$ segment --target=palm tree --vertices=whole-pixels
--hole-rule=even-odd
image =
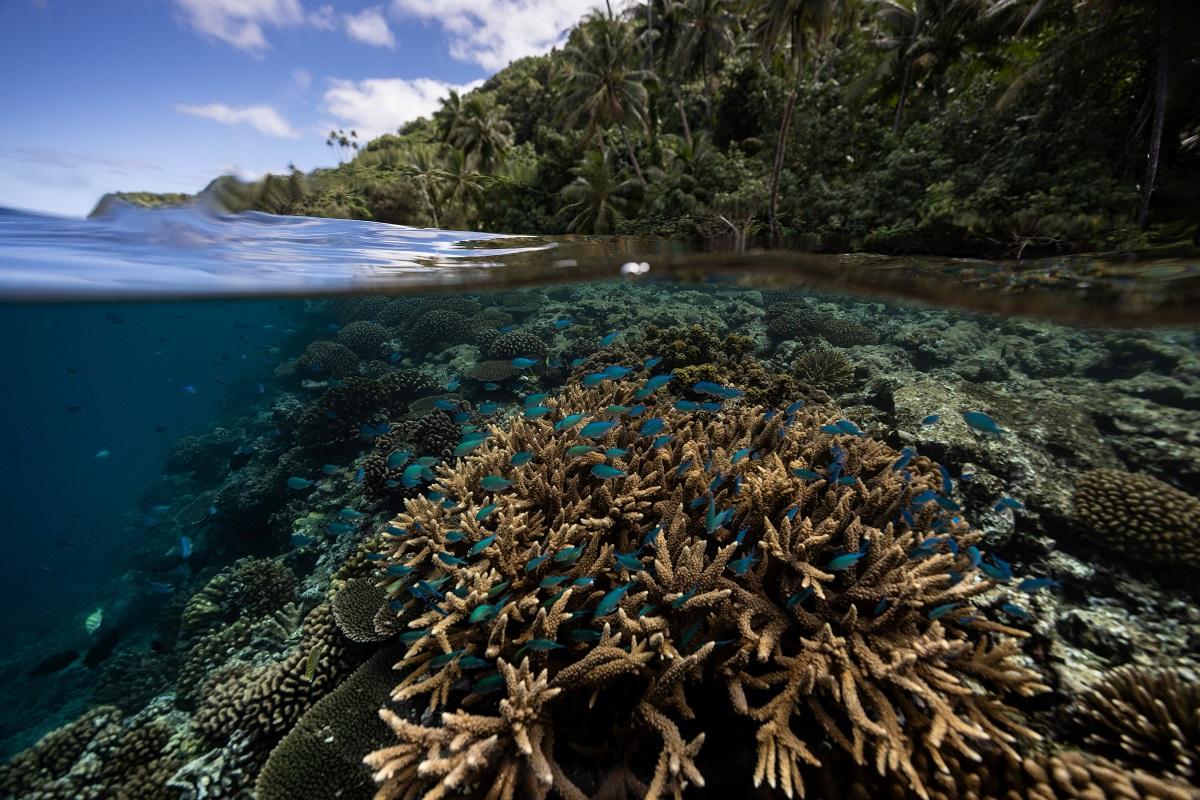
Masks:
[[[617,124],[630,160],[639,181],[644,183],[644,177],[628,135],[626,124],[631,121],[645,130],[648,96],[645,83],[654,80],[653,73],[631,67],[637,61],[637,45],[631,26],[612,17],[592,16],[575,30],[562,53],[567,64],[566,91],[563,102],[570,121],[575,122],[581,115],[587,118],[587,138],[594,136],[604,124]]]
[[[452,148],[445,154],[440,177],[443,185],[443,199],[449,203],[454,212],[454,224],[461,228],[469,227],[468,219],[471,210],[486,186],[487,177],[471,168],[470,158],[461,150]]]
[[[606,158],[598,151],[589,151],[581,164],[571,170],[576,179],[561,190],[561,194],[569,203],[565,208],[575,214],[568,225],[568,230],[574,232],[611,233],[617,223],[625,217],[632,208],[634,195],[638,189],[638,184],[630,180],[619,181],[609,168]]]
[[[449,142],[455,129],[459,126],[463,116],[463,102],[457,90],[451,90],[438,110],[433,113],[432,117],[439,141]]]
[[[671,56],[672,74],[677,74],[689,79],[699,73],[703,79],[705,103],[714,88],[711,84],[723,56],[734,48],[737,32],[737,18],[729,9],[729,0],[679,0],[672,4],[672,10],[681,22],[679,36]]]
[[[435,150],[431,145],[413,149],[410,161],[401,168],[400,172],[415,181],[431,217],[434,227],[440,227],[439,215],[442,199],[442,190],[447,178],[446,172],[438,161]]]
[[[900,74],[891,76],[898,81],[896,110],[892,131],[899,132],[910,88],[915,84],[930,84],[941,100],[948,96],[944,86],[944,79],[950,67],[961,59],[964,51],[980,30],[980,24],[992,6],[992,0],[874,0],[880,7],[875,15],[884,35],[875,41],[877,46],[892,53],[893,58],[882,66]]]
[[[451,131],[447,141],[462,151],[481,171],[490,173],[501,163],[512,142],[513,128],[493,102],[479,94],[474,94],[463,103],[456,125]]]
[[[782,237],[777,217],[779,185],[783,165],[788,133],[798,99],[801,68],[807,58],[816,75],[820,70],[819,50],[828,40],[832,31],[835,14],[843,0],[764,0],[762,19],[756,31],[763,59],[768,61],[780,47],[787,50],[786,66],[792,85],[787,97],[776,142],[769,189],[768,214],[773,239],[777,245]]]

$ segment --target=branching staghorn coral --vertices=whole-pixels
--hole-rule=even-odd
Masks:
[[[372,754],[382,799],[482,795],[493,785],[527,796],[614,796],[677,797],[705,780],[698,763],[706,719],[732,710],[757,730],[758,765],[744,779],[803,796],[805,772],[820,765],[823,739],[920,796],[929,796],[913,757],[974,759],[989,740],[1016,759],[1018,739],[1034,738],[1005,700],[1042,690],[1037,673],[1019,663],[1016,641],[1023,633],[991,620],[971,600],[991,587],[972,548],[981,538],[960,517],[911,500],[941,485],[936,465],[921,456],[896,469],[897,453],[873,439],[821,431],[836,418],[831,408],[795,409],[787,415],[749,407],[687,413],[662,404],[639,410],[631,388],[571,389],[546,402],[554,411],[540,420],[515,419],[467,458],[440,468],[430,496],[410,500],[388,529],[379,579],[405,631],[393,701],[425,698],[429,711],[443,710],[441,728],[402,720],[384,711],[401,744]],[[588,753],[588,772],[603,771],[587,788],[566,761]],[[504,714],[522,708],[524,739]],[[497,707],[496,715],[465,714],[464,707]],[[532,455],[515,468],[513,454]]]

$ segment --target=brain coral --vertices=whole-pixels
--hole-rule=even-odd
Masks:
[[[1117,759],[1158,773],[1167,772],[1200,785],[1200,684],[1187,681],[1181,673],[1172,670],[1154,671],[1127,665],[1108,672],[1100,683],[1082,696],[1077,708],[1077,722],[1085,733],[1086,742]]]
[[[498,382],[512,377],[519,372],[512,364],[510,360],[485,360],[474,365],[464,373],[466,377],[479,382]]]
[[[467,341],[471,334],[469,318],[453,311],[440,309],[432,309],[422,314],[412,326],[407,335],[406,342],[412,349],[419,352],[429,350],[439,343],[448,343],[453,344]]]
[[[1074,497],[1075,510],[1090,536],[1104,547],[1138,561],[1163,564],[1177,564],[1194,568],[1200,567],[1200,501],[1193,497],[1151,476],[1107,469],[1098,469],[1083,473],[1077,482]]]
[[[343,377],[356,373],[358,369],[358,359],[354,352],[342,344],[328,341],[313,341],[296,361],[297,372],[301,375]]]
[[[873,439],[822,433],[819,428],[837,418],[829,409],[803,408],[790,423],[751,406],[706,416],[659,406],[610,430],[581,456],[576,429],[553,430],[562,416],[634,403],[631,389],[616,386],[587,391],[573,386],[548,403],[555,412],[540,420],[517,419],[470,456],[440,470],[433,487],[455,503],[414,498],[391,524],[379,576],[406,631],[394,701],[425,697],[430,710],[442,709],[440,728],[382,712],[399,741],[370,755],[382,799],[470,795],[490,786],[489,797],[586,797],[577,780],[656,798],[704,785],[704,732],[741,718],[756,744],[757,758],[748,763],[725,752],[711,755],[722,770],[741,768],[744,789],[765,782],[789,795],[804,793],[804,778],[822,763],[827,745],[843,750],[921,796],[928,794],[914,755],[975,757],[979,747],[993,746],[1015,758],[1021,737],[1033,737],[1005,700],[1042,690],[1037,673],[1020,663],[1017,632],[971,601],[992,586],[966,553],[981,535],[929,504],[915,511],[912,529],[896,521],[915,494],[940,485],[940,475],[928,458],[913,458],[904,477],[891,467],[899,454]],[[797,478],[796,469],[829,476],[837,467],[844,480]],[[506,490],[483,491],[488,475],[513,482]],[[523,468],[510,466],[512,453],[527,450],[535,455]],[[662,421],[661,432],[640,430],[651,417]]]
[[[490,344],[487,355],[490,360],[511,360],[518,357],[541,359],[548,353],[547,345],[535,335],[521,331],[513,331],[500,337]]]
[[[393,337],[390,330],[379,323],[359,320],[348,324],[341,328],[337,333],[338,342],[363,357],[372,357],[380,355],[384,345]]]

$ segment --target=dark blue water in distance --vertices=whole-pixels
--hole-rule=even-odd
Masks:
[[[282,766],[318,700],[354,685],[362,742],[320,717],[348,752],[311,751],[334,797],[371,797],[373,781],[361,758],[397,739],[373,720],[381,706],[433,727],[424,700],[390,702],[388,688],[361,690],[373,664],[401,660],[397,630],[378,620],[411,618],[432,599],[399,587],[409,569],[380,537],[406,513],[454,514],[455,501],[430,485],[440,469],[470,470],[473,437],[542,425],[524,453],[507,453],[490,467],[518,481],[492,497],[524,497],[517,470],[574,469],[549,448],[575,444],[568,458],[601,464],[586,492],[594,504],[646,459],[669,459],[654,481],[666,487],[693,469],[711,472],[682,489],[701,540],[734,548],[716,580],[765,592],[788,628],[780,648],[814,640],[839,597],[884,551],[839,541],[813,552],[829,601],[811,601],[796,582],[772,596],[782,563],[763,527],[799,510],[823,519],[822,493],[899,492],[885,523],[927,529],[890,569],[916,570],[938,558],[951,565],[936,592],[914,601],[908,635],[1012,642],[1010,670],[1026,670],[1029,698],[1002,693],[985,679],[964,680],[970,691],[998,697],[1109,796],[1118,797],[1109,768],[1132,777],[1136,796],[1195,797],[1197,772],[1175,756],[1155,760],[1147,748],[1195,753],[1200,643],[1200,333],[1194,258],[1064,259],[1029,264],[784,254],[701,254],[653,240],[515,237],[205,210],[118,210],[85,222],[0,209],[0,398],[2,618],[0,644],[0,796],[188,798],[217,783],[226,797],[273,797],[307,777]],[[754,727],[731,708],[716,660],[686,683],[696,720],[673,715],[687,738],[708,734],[696,762],[709,790],[690,782],[683,797],[747,795],[753,785]],[[648,783],[661,742],[623,701],[587,706],[585,693],[548,717],[562,740],[592,730],[552,752],[571,779],[587,785],[611,753],[595,740],[602,724],[634,732],[633,773]],[[646,671],[716,640],[709,659],[731,658],[742,634],[725,622],[737,596],[693,612],[684,587],[666,599],[622,608],[628,618],[678,615]],[[798,709],[789,724],[823,761],[803,767],[812,798],[833,774],[869,796],[913,788],[908,776],[858,768],[819,724]],[[1131,733],[1099,712],[1125,682],[1172,703],[1184,726]],[[593,631],[548,642],[527,632],[498,650],[554,672],[589,652]],[[355,640],[337,604],[351,577],[379,589],[375,634]],[[681,456],[690,422],[765,430],[786,420],[777,434]],[[982,764],[970,767],[994,796],[1037,789],[1002,777],[1012,754],[981,732]],[[535,574],[547,599],[575,563],[569,553],[543,567],[521,558],[508,594]],[[430,581],[481,557],[452,536],[426,555]],[[787,488],[769,509],[739,492],[771,468]],[[274,678],[302,688],[235,700],[231,690]],[[473,517],[444,525],[505,535],[508,515]],[[462,670],[441,710],[455,710],[483,674]],[[494,617],[481,614],[452,634],[467,653]],[[580,579],[600,593],[623,585],[616,563]],[[894,596],[857,602],[856,615],[884,620]],[[470,713],[495,714],[504,689],[475,694]],[[802,460],[774,456],[795,435],[816,443]],[[640,539],[655,521],[644,514],[594,534],[598,541],[629,523]],[[1012,750],[1050,765],[1044,749],[1022,734]],[[572,410],[608,429],[555,426]],[[575,617],[617,623],[590,599]],[[838,724],[854,723],[828,692],[821,701]],[[651,535],[634,554],[646,565],[658,556]],[[655,375],[670,375],[662,389],[633,394]],[[980,589],[959,598],[951,587],[964,580]],[[901,482],[931,480],[926,498]],[[844,607],[829,624],[849,636]],[[365,560],[354,549],[368,540],[378,552]],[[916,727],[920,701],[901,722]],[[285,722],[262,723],[269,705]]]

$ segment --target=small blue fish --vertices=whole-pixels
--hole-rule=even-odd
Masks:
[[[649,357],[644,360],[643,365],[644,369],[648,370],[652,369],[656,366],[662,361],[662,357],[656,357]]]
[[[539,588],[552,588],[562,583],[567,580],[569,576],[565,575],[552,575],[545,578],[539,583]]]
[[[294,490],[302,490],[308,488],[313,485],[312,481],[299,476],[292,476],[287,479],[287,487]]]
[[[553,561],[557,563],[574,563],[582,555],[586,548],[586,542],[575,546],[562,549],[554,555]]]
[[[699,405],[700,410],[707,412],[716,412],[721,410],[722,406],[720,401],[709,401],[707,402],[701,402]]]
[[[590,586],[596,579],[592,577],[584,577],[573,580],[571,586],[580,587]],[[586,612],[584,612],[585,616]]]
[[[480,480],[480,486],[484,491],[493,492],[503,491],[511,486],[513,482],[496,475],[488,475]]]
[[[463,559],[446,552],[438,552],[436,555],[437,560],[447,566],[464,566],[467,562]]]
[[[619,605],[624,596],[635,583],[631,581],[611,590],[602,597],[593,614],[594,618],[601,617],[613,612]]]
[[[736,575],[744,575],[753,565],[757,559],[753,547],[750,553],[743,557],[729,563],[728,567]]]
[[[823,433],[831,435],[839,435],[844,432],[835,424],[820,425],[819,430]]]
[[[189,536],[184,535],[179,538],[180,555],[182,559],[187,560],[193,552],[193,541]]]
[[[819,480],[822,476],[818,473],[810,469],[804,468],[795,468],[791,470],[791,474],[804,480],[809,481]]]
[[[630,417],[636,418],[646,411],[648,407],[644,404],[639,404],[630,407],[627,413]]]
[[[340,535],[350,533],[357,529],[355,526],[351,524],[343,522],[331,522],[326,526],[332,533]]]
[[[492,503],[481,508],[475,515],[475,521],[481,521],[497,509],[497,503]]]
[[[520,451],[520,452],[513,454],[510,459],[510,463],[514,466],[521,466],[529,462],[533,457],[533,453],[530,451]]]
[[[334,475],[339,471],[339,467],[335,465],[331,464],[326,464],[322,466],[322,472],[326,475]]]
[[[982,558],[982,554],[978,547],[972,545],[967,547],[967,552],[971,566],[976,567],[980,566]]]
[[[1015,511],[1020,510],[1024,510],[1025,506],[1019,501],[1013,498],[1007,496],[1002,498],[993,506],[993,510],[998,513],[999,512],[1006,509],[1010,509]]]
[[[621,567],[631,572],[635,573],[643,569],[643,563],[637,558],[637,554],[641,551],[639,550],[628,553],[623,553],[619,552],[615,553],[615,561]]]
[[[344,507],[338,512],[338,516],[347,519],[360,519],[364,518],[368,515],[349,507]]]
[[[626,476],[625,471],[604,463],[597,463],[591,469],[591,474],[596,477],[606,480],[613,479]]]
[[[1017,585],[1017,589],[1024,592],[1032,593],[1045,588],[1054,588],[1060,586],[1060,582],[1054,579],[1046,577],[1040,577],[1038,578],[1027,578],[1023,580]]]
[[[471,438],[464,441],[455,447],[452,453],[454,457],[465,457],[484,444],[487,438]]]
[[[518,369],[525,369],[533,366],[539,363],[537,359],[533,359],[525,357],[518,357],[511,360],[512,366]]]
[[[459,649],[437,656],[431,660],[429,666],[433,668],[439,668],[447,665],[451,663],[457,658],[465,653],[465,649]]]
[[[727,399],[741,396],[742,392],[736,388],[724,386],[710,381],[699,381],[692,385],[692,391],[703,394],[709,394]]]
[[[876,605],[872,615],[877,617],[884,613],[890,603],[889,598],[883,598]]]
[[[418,630],[407,631],[399,635],[400,641],[408,646],[426,637],[429,633],[429,629],[422,629]]]
[[[619,335],[619,331],[612,331],[600,339],[600,347],[607,347],[613,344],[616,339]]]
[[[858,562],[866,553],[860,550],[855,552],[838,555],[831,559],[825,568],[831,571],[843,571],[848,569]]]
[[[572,359],[569,363],[572,368],[577,368],[583,364],[585,360],[583,357],[577,357]]]
[[[598,373],[590,373],[584,376],[581,382],[583,386],[588,387],[595,386],[612,378],[604,372],[600,372]]]
[[[789,609],[803,602],[813,595],[814,591],[813,587],[810,586],[789,596],[784,605]]]
[[[552,327],[556,330],[561,331],[568,327],[572,324],[572,319],[568,317],[562,317],[557,319],[552,323]]]
[[[414,567],[407,565],[397,564],[387,566],[386,573],[389,575],[401,577],[407,576],[414,571]]]
[[[533,557],[527,561],[524,567],[524,572],[532,572],[535,570],[550,557],[549,552],[541,555]]]
[[[937,496],[936,492],[932,490],[924,490],[913,497],[910,502],[912,506],[919,507],[935,500]]]
[[[611,379],[621,378],[633,371],[633,367],[628,367],[621,365],[611,365],[606,367],[605,367],[602,373]]]
[[[967,425],[973,430],[977,432],[989,435],[1002,435],[1005,431],[999,427],[995,420],[985,413],[978,411],[962,412],[962,416]]]
[[[682,476],[692,465],[695,461],[690,457],[680,463],[674,470],[676,477]]]
[[[994,556],[993,559],[1000,562],[1000,564],[994,564],[983,561],[978,565],[979,569],[985,573],[988,577],[999,582],[1006,582],[1012,578],[1012,573],[1011,569],[1006,562],[1001,561]]]
[[[468,552],[469,555],[473,556],[481,553],[496,540],[496,534],[492,534],[477,542],[473,545]]]
[[[573,631],[568,635],[572,642],[590,642],[599,641],[602,636],[601,632],[586,628],[581,628]]]
[[[605,457],[610,458],[623,458],[628,454],[628,450],[622,448],[612,447],[605,450],[604,453]]]
[[[569,457],[578,457],[595,451],[597,449],[590,445],[579,444],[568,448],[566,452]]]
[[[456,424],[460,425],[467,422],[471,418],[471,414],[465,411],[461,411],[452,416],[452,421]]]
[[[524,644],[528,649],[542,652],[551,650],[564,648],[564,645],[558,643],[544,638],[536,638],[528,641]]]
[[[1011,603],[1005,603],[1000,606],[1000,610],[1006,614],[1015,618],[1024,620],[1028,620],[1032,618],[1031,614],[1021,607]]]
[[[923,426],[931,426],[939,422],[940,418],[939,414],[930,414],[921,420],[920,424]]]
[[[529,407],[538,405],[549,396],[549,392],[541,392],[539,393],[531,394],[526,396],[523,401],[524,407]]]
[[[356,469],[355,476],[355,483],[362,483],[365,479],[365,468],[360,466]]]
[[[160,582],[155,582],[151,581],[147,585],[152,592],[160,594],[169,594],[173,592],[174,588],[171,584]]]
[[[456,543],[461,541],[465,538],[465,534],[461,531],[456,530],[446,531],[445,540],[450,543]]]
[[[478,406],[478,411],[483,414],[491,414],[497,411],[501,407],[498,403],[489,401],[483,403]]]
[[[665,422],[660,418],[655,417],[645,421],[639,430],[640,436],[652,436],[659,433],[665,427]]]
[[[806,401],[802,400],[795,401],[786,408],[784,412],[785,416],[791,417],[806,405]]]
[[[652,392],[668,384],[674,377],[674,373],[665,373],[667,374],[655,375],[648,378],[643,387],[643,391]]]
[[[856,424],[849,420],[843,419],[839,419],[835,424],[839,431],[845,434],[862,437],[864,433]]]
[[[434,399],[433,405],[437,408],[443,410],[450,411],[454,410],[458,407],[456,403],[450,400],[442,398]]]
[[[687,412],[694,412],[700,410],[700,404],[694,401],[683,399],[675,401],[674,408],[677,410]]]
[[[901,456],[892,464],[892,469],[898,471],[904,469],[912,460],[916,455],[916,451],[909,447],[904,447],[901,452]]]
[[[697,594],[698,588],[694,587],[671,601],[671,607],[674,609],[679,609],[689,600]]]
[[[551,412],[551,408],[544,406],[537,406],[526,408],[523,413],[523,417],[526,419],[537,419]]]
[[[585,438],[601,438],[607,434],[617,423],[616,421],[594,421],[584,426],[579,432],[579,435]]]
[[[751,454],[751,448],[745,447],[746,448],[741,448],[734,452],[731,458],[731,463],[736,464]]]
[[[937,606],[930,610],[927,614],[928,619],[932,620],[936,620],[959,607],[961,604],[957,602],[952,602]]]
[[[555,431],[559,431],[572,426],[583,420],[585,415],[582,413],[573,413],[555,423],[554,428]]]
[[[316,540],[312,537],[301,534],[292,534],[291,539],[292,544],[302,547],[314,543]]]
[[[189,394],[193,394],[193,395],[197,393],[197,389],[194,385],[188,384],[183,387],[183,391]]]

